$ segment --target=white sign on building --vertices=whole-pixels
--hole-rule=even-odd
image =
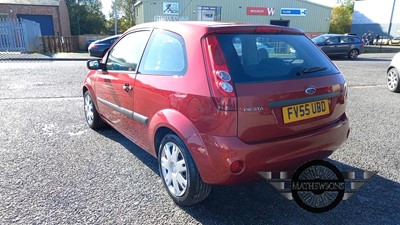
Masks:
[[[168,15],[179,15],[179,3],[173,2],[163,2],[163,14]]]
[[[198,21],[221,21],[221,7],[207,6],[198,6]]]

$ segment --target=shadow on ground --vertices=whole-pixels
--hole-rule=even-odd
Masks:
[[[205,224],[336,224],[398,224],[400,220],[400,184],[391,180],[378,175],[375,175],[354,195],[349,200],[343,201],[335,208],[328,212],[321,214],[314,214],[306,211],[301,208],[293,201],[288,200],[273,187],[265,181],[243,185],[225,186],[214,186],[210,195],[206,200],[191,207],[181,208],[187,213],[200,223]],[[124,137],[112,128],[106,128],[98,132],[104,136],[121,144],[147,167],[151,169],[154,173],[158,174],[157,160],[152,156],[140,148]],[[354,171],[363,172],[359,169],[336,161],[328,160],[333,163],[342,171]]]

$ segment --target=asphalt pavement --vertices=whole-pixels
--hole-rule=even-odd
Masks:
[[[94,57],[90,56],[88,52],[80,53],[42,53],[30,53],[8,52],[0,52],[0,60],[9,61],[22,61],[26,60],[33,61],[85,61],[92,59],[97,59]]]
[[[343,171],[378,171],[377,175],[372,178],[350,199],[342,202],[333,210],[323,214],[315,214],[304,211],[293,201],[289,201],[265,181],[235,186],[214,186],[208,199],[194,206],[182,208],[175,205],[164,189],[157,170],[158,161],[110,127],[94,132],[84,122],[81,85],[87,71],[85,61],[55,60],[0,60],[0,224],[228,224],[383,224],[399,224],[400,218],[400,135],[399,116],[400,95],[388,91],[385,85],[385,72],[394,53],[379,54],[365,54],[355,61],[339,58],[333,60],[346,77],[349,89],[347,112],[350,119],[351,129],[350,138],[329,159]]]

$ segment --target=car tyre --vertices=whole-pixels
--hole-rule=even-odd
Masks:
[[[207,198],[211,190],[211,185],[204,183],[199,174],[195,164],[186,146],[180,138],[174,134],[167,134],[162,140],[159,148],[158,157],[159,171],[164,185],[169,195],[177,205],[184,206],[189,206],[199,202]]]
[[[357,58],[359,54],[359,51],[357,49],[353,49],[349,52],[348,57],[349,59],[353,59],[353,60]]]
[[[95,105],[92,97],[89,91],[86,91],[84,94],[84,107],[85,119],[89,127],[93,129],[97,129],[102,127],[104,126],[104,122],[101,119]]]
[[[387,76],[387,86],[390,91],[398,93],[400,92],[400,87],[399,83],[400,79],[399,72],[396,68],[392,68],[388,71]]]

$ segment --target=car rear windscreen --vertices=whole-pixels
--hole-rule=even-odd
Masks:
[[[244,83],[247,82],[254,82],[271,81],[291,79],[300,79],[306,77],[311,77],[335,74],[339,72],[333,64],[308,38],[303,35],[279,34],[218,34],[217,37],[221,46],[234,82]]]

